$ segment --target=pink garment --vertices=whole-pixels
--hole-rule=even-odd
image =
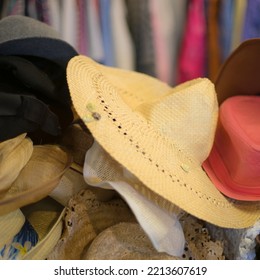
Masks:
[[[150,7],[151,19],[151,27],[152,29],[155,53],[155,59],[156,75],[159,79],[163,81],[163,82],[170,83],[171,69],[170,63],[172,62],[170,58],[169,51],[167,47],[164,28],[162,15],[160,12],[160,5],[164,5],[164,2],[155,0],[150,0],[149,3]]]
[[[88,36],[87,32],[86,15],[86,4],[85,0],[77,0],[77,4],[78,22],[78,30],[77,43],[77,47],[79,54],[88,55]]]
[[[78,31],[78,22],[77,5],[76,1],[67,0],[63,0],[61,3],[61,35],[62,39],[69,43],[72,46],[78,51],[78,47],[77,42],[78,44],[78,39],[77,39],[79,34]]]
[[[98,3],[96,0],[88,0],[86,3],[86,26],[88,34],[88,56],[101,64],[104,60],[104,48],[103,44],[101,26],[100,19],[100,15]]]
[[[205,77],[206,43],[206,31],[207,33],[205,13],[204,1],[200,0],[192,0],[189,2],[188,11],[186,25],[185,27],[183,40],[181,46],[179,60],[178,64],[177,83],[182,83],[189,80],[199,77]]]

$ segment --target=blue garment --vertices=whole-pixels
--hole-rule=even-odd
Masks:
[[[243,41],[247,39],[260,37],[260,0],[248,0],[247,5],[245,16],[245,20],[243,30],[242,39]]]
[[[221,61],[223,62],[229,55],[231,51],[232,37],[233,24],[234,14],[234,0],[224,0],[226,1],[221,1],[220,8],[219,20],[220,28],[220,36],[221,56]]]
[[[111,24],[110,17],[110,11],[111,5],[110,0],[99,0],[100,10],[100,14],[101,26],[104,49],[104,53],[105,53],[103,64],[107,65],[108,66],[115,66],[115,61],[114,52],[113,41]]]

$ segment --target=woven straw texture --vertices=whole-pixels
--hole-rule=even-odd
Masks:
[[[48,259],[82,259],[82,256],[89,245],[97,235],[105,229],[120,222],[128,221],[133,222],[137,221],[124,201],[118,198],[115,198],[106,202],[98,200],[94,192],[89,189],[83,189],[69,200],[65,215],[64,224],[64,229],[61,238],[50,255],[49,254]]]
[[[220,242],[213,242],[207,232],[195,218],[187,215],[184,219],[185,221],[185,233],[187,240],[187,244],[184,252],[181,257],[177,257],[161,252],[156,251],[149,239],[139,224],[135,223],[120,223],[108,228],[102,232],[96,237],[83,257],[85,259],[100,260],[104,259],[109,260],[109,259],[114,260],[159,260],[213,260],[224,259],[223,250],[223,244]]]

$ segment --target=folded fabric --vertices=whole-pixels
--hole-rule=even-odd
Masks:
[[[85,189],[89,187],[85,181],[82,174],[77,170],[75,170],[72,166],[68,169],[67,169],[63,176],[62,176],[58,185],[53,189],[51,193],[49,193],[49,196],[59,202],[61,205],[66,206],[71,198],[72,197],[77,194],[80,190]]]
[[[104,150],[99,144],[95,141],[91,148],[87,151],[84,166],[84,178],[89,185],[116,190],[125,200],[135,215],[138,221],[151,240],[158,252],[166,252],[171,255],[175,256],[179,256],[183,254],[185,241],[183,231],[176,214],[174,212],[170,214],[165,211],[154,203],[135,190],[132,186],[140,183],[138,179],[115,161]]]

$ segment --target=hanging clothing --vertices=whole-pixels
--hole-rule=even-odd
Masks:
[[[0,1],[1,3],[1,17],[3,17],[11,15],[24,15],[25,11],[25,1],[21,0],[12,0],[8,1]]]
[[[242,40],[244,40],[252,38],[260,37],[260,0],[248,0],[247,3],[246,13],[245,15],[244,26],[243,31]]]
[[[86,22],[86,1],[84,0],[77,0],[76,2],[77,6],[78,20],[78,30],[79,34],[77,37],[77,48],[79,53],[84,55],[88,55],[88,36]]]
[[[66,41],[78,51],[77,47],[77,43],[78,29],[78,18],[76,1],[68,0],[63,0],[60,7],[61,9],[61,37]]]
[[[54,29],[60,33],[61,31],[61,16],[60,5],[59,0],[48,0],[49,14],[49,23]]]
[[[220,42],[220,48],[221,52],[220,55],[221,63],[225,61],[225,60],[229,55],[231,51],[232,38],[231,34],[232,34],[234,19],[233,21],[234,15],[234,0],[226,0],[220,2],[219,13],[219,22],[220,30],[219,28]]]
[[[99,9],[98,0],[88,0],[86,3],[86,24],[88,35],[88,48],[89,56],[96,61],[100,63],[104,63],[104,58],[105,56],[103,43],[101,27],[101,23]]]
[[[145,73],[152,76],[156,76],[155,67],[155,58],[153,40],[153,36],[151,26],[150,14],[149,7],[149,0],[126,0],[127,10],[128,11],[127,15],[127,19],[130,30],[133,40],[135,48],[136,58],[136,71],[140,72]]]
[[[221,60],[220,55],[221,57],[220,40],[219,19],[219,15],[220,1],[222,0],[210,0],[208,3],[207,13],[208,23],[208,34],[207,38],[208,46],[208,71],[207,75],[209,79],[214,80],[219,70],[221,64]]]
[[[233,25],[233,29],[231,33],[232,41],[231,51],[232,51],[238,47],[242,40],[243,27],[245,16],[246,7],[247,3],[247,0],[238,0],[234,1],[234,8]]]
[[[130,70],[135,70],[135,55],[133,41],[127,24],[126,17],[126,6],[124,0],[112,0],[111,3],[111,20],[112,34],[114,50],[115,60],[115,66],[119,68]]]
[[[181,83],[190,80],[194,78],[201,77],[205,76],[206,49],[206,31],[207,33],[206,24],[205,11],[204,6],[204,2],[200,0],[191,0],[188,6],[188,10],[187,19],[184,32],[184,36],[182,41],[181,46],[179,57],[177,79],[177,83]]]
[[[108,66],[115,66],[115,59],[112,30],[111,23],[111,1],[109,0],[99,0],[100,10],[101,27],[104,49],[104,55],[105,53],[104,60],[104,64]]]

